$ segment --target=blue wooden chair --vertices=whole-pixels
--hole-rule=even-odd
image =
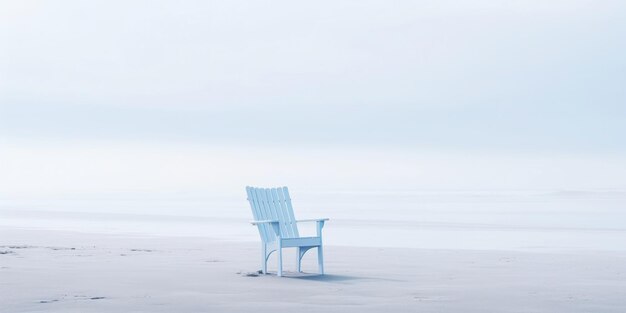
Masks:
[[[294,247],[297,249],[297,271],[301,273],[301,262],[302,258],[307,251],[312,248],[318,248],[318,266],[320,274],[324,275],[323,259],[322,236],[322,229],[327,218],[321,219],[295,220],[291,201],[287,187],[275,188],[264,188],[246,187],[247,197],[251,207],[254,219],[251,223],[257,226],[262,242],[262,272],[267,274],[267,261],[272,252],[278,251],[278,276],[282,276],[282,249]],[[300,237],[297,226],[301,222],[317,222],[317,237]]]

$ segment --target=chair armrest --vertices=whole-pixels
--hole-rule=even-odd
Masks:
[[[249,222],[253,225],[257,225],[258,226],[261,224],[270,224],[272,228],[274,231],[275,235],[279,238],[281,237],[280,229],[278,220],[263,220],[261,221],[253,221]]]
[[[262,224],[267,223],[277,223],[280,221],[276,220],[262,220],[260,221],[250,221],[251,224],[254,225]]]
[[[316,222],[327,221],[330,219],[328,218],[321,218],[319,219],[308,219],[300,220],[296,220],[296,222]]]
[[[328,218],[322,218],[318,219],[312,219],[296,220],[296,222],[317,222],[316,233],[317,231],[317,236],[321,238],[322,234],[322,230],[324,226],[325,221],[327,221],[330,219]]]

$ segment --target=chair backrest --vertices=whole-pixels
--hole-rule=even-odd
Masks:
[[[267,220],[275,220],[279,221],[281,238],[298,238],[299,235],[290,198],[287,187],[271,188],[264,188],[246,187],[247,195],[252,210],[253,216],[256,221]],[[267,242],[271,242],[276,240],[276,235],[270,224],[257,224],[262,241]]]

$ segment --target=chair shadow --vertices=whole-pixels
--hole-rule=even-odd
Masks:
[[[305,280],[310,281],[315,281],[331,283],[342,283],[354,281],[363,281],[367,280],[374,281],[395,281],[397,282],[402,280],[386,279],[382,278],[366,277],[362,277],[345,275],[327,274],[321,275],[317,273],[285,273],[284,278]]]

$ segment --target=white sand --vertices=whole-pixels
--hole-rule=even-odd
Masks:
[[[147,237],[89,234],[56,231],[24,230],[4,227],[0,229],[0,292],[0,312],[315,312],[616,312],[626,312],[626,252],[533,253],[497,251],[398,249],[335,247],[326,247],[326,276],[300,275],[282,278],[271,275],[247,278],[244,274],[259,269],[259,251],[257,243],[226,242],[194,237]],[[305,256],[304,271],[315,272],[315,253]],[[294,270],[294,255],[286,254],[286,270]],[[272,257],[270,270],[276,267]]]

